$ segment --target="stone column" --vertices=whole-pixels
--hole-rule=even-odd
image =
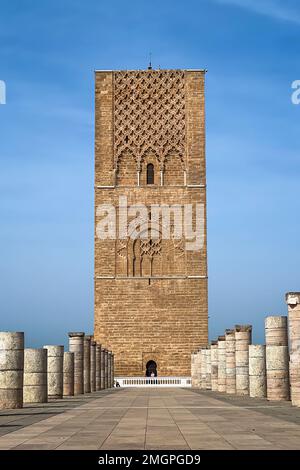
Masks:
[[[296,406],[300,407],[300,292],[291,292],[286,294],[286,300],[288,307],[288,318],[289,336],[290,358],[289,368],[291,392],[291,396],[292,404]]]
[[[211,379],[212,391],[218,391],[218,342],[216,341],[212,341],[211,344]]]
[[[110,351],[108,351],[108,388],[111,388],[112,387],[111,380],[111,360],[112,352]]]
[[[266,361],[267,383],[267,399],[276,401],[289,400],[289,369],[288,367],[289,359],[287,329],[287,316],[270,316],[265,318],[266,350]]]
[[[236,364],[236,395],[249,395],[249,346],[252,341],[252,325],[235,325],[235,338],[236,358],[235,356]]]
[[[0,409],[18,408],[22,408],[23,404],[23,380],[24,358],[24,332],[0,332]]]
[[[192,352],[191,355],[191,384],[192,388],[194,388],[196,383],[196,352]]]
[[[105,388],[105,349],[101,347],[101,368],[100,372],[101,380],[101,390]]]
[[[105,389],[109,388],[108,387],[108,351],[109,350],[105,349]]]
[[[262,398],[266,397],[266,358],[265,345],[249,345],[249,393],[250,397],[257,398]]]
[[[96,390],[96,343],[93,339],[91,342],[91,347],[90,366],[90,372],[91,388],[91,392],[97,391]]]
[[[226,352],[226,393],[231,394],[236,394],[236,348],[235,335],[235,331],[231,329],[227,329],[225,332]]]
[[[74,353],[74,395],[84,394],[83,366],[84,348],[84,332],[69,332],[69,351]]]
[[[91,349],[91,336],[86,335],[84,338],[84,393],[90,393],[91,391],[91,384],[90,369]]]
[[[63,396],[63,366],[64,346],[58,345],[45,345],[43,349],[47,349],[48,353],[48,365],[47,376],[48,394],[48,398],[57,399],[61,399]]]
[[[206,350],[207,349],[203,348],[201,350],[201,363],[200,368],[201,372],[200,377],[200,388],[204,390],[206,390],[206,383],[207,367],[207,363]]]
[[[218,391],[221,392],[226,392],[226,345],[225,336],[219,336],[218,339]]]
[[[210,347],[207,347],[206,350],[206,386],[206,390],[211,390],[212,387],[211,382],[211,351]]]
[[[63,395],[66,396],[74,396],[74,353],[72,352],[64,352],[63,371]]]
[[[101,346],[100,344],[96,344],[96,391],[99,391],[101,388]]]
[[[24,351],[24,374],[23,397],[24,403],[45,403],[48,401],[47,380],[47,350],[43,348],[36,349],[26,348]]]
[[[111,377],[112,389],[114,386],[114,353],[112,353],[111,362]]]

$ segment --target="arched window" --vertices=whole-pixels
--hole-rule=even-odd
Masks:
[[[154,184],[154,165],[151,163],[150,162],[147,166],[147,184]]]

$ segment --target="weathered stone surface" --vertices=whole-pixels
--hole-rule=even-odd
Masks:
[[[108,387],[108,350],[106,349],[104,350],[105,354],[105,374],[104,378],[105,382],[105,389],[109,388]]]
[[[266,344],[269,346],[275,345],[278,346],[288,346],[287,323],[287,316],[268,316],[265,320],[265,328]]]
[[[218,339],[218,391],[221,392],[226,392],[226,345],[225,336],[219,336]]]
[[[63,366],[64,346],[58,345],[45,345],[43,349],[46,349],[48,353],[47,376],[48,398],[58,399],[63,397]]]
[[[84,340],[84,393],[90,393],[91,391],[91,381],[90,372],[91,352],[91,336],[87,335],[85,335]]]
[[[212,390],[214,391],[218,391],[218,342],[216,341],[212,341],[211,344],[211,380]]]
[[[101,348],[101,368],[100,372],[101,378],[101,389],[105,389],[105,348]]]
[[[92,340],[91,339],[90,362],[90,374],[91,388],[91,392],[97,391],[96,390],[96,342]]]
[[[96,391],[99,391],[101,388],[101,346],[100,344],[96,344]]]
[[[227,329],[225,333],[226,351],[226,393],[231,394],[236,394],[236,360],[235,358],[236,354],[235,347],[236,349],[235,340],[235,331]]]
[[[235,325],[235,343],[236,353],[235,357],[236,365],[236,395],[249,395],[249,346],[252,340],[252,325]]]
[[[74,353],[72,352],[64,352],[63,371],[63,395],[66,396],[73,396],[74,394]]]
[[[267,384],[267,399],[275,401],[288,400],[290,396],[289,371],[289,357],[287,331],[287,317],[281,316],[270,316],[265,319],[266,345],[266,362]]]
[[[204,348],[202,348],[200,353],[201,355],[201,360],[200,365],[201,369],[201,373],[200,388],[204,390],[206,390],[206,383],[207,377],[206,379],[207,373],[207,362],[206,349]]]
[[[266,350],[265,345],[249,345],[249,393],[250,397],[257,398],[262,398],[266,397]]]
[[[95,340],[114,352],[115,358],[116,376],[145,376],[147,361],[156,361],[159,376],[187,376],[190,372],[191,352],[208,341],[207,275],[206,234],[205,120],[204,71],[101,71],[96,73],[95,108],[95,207],[103,203],[112,203],[118,208],[120,195],[127,196],[128,204],[145,203],[148,207],[152,204],[187,204],[203,203],[204,247],[199,251],[184,251],[184,240],[158,240],[158,250],[153,255],[151,263],[148,252],[137,242],[133,251],[133,242],[129,240],[101,240],[95,236]],[[146,185],[146,168],[149,163],[154,164],[154,185]],[[147,97],[149,90],[162,98],[151,105]],[[135,92],[135,101],[131,100],[128,91],[129,81]],[[96,214],[96,228],[100,217]],[[138,186],[138,173],[141,178]]]
[[[0,409],[18,408],[22,408],[23,404],[23,381],[24,359],[24,332],[0,332]]]
[[[209,346],[206,350],[206,388],[207,390],[211,390],[212,387],[211,382],[211,350]]]
[[[36,349],[26,348],[24,351],[24,380],[23,395],[24,403],[44,403],[48,401],[47,380],[47,350],[43,348]]]
[[[290,358],[289,369],[291,392],[291,400],[293,405],[300,407],[300,292],[291,292],[286,294],[286,302],[288,306],[288,316],[289,338]]]
[[[83,365],[84,351],[84,332],[69,332],[69,351],[74,353],[74,395],[78,395],[84,393],[84,382],[83,369],[84,363]]]

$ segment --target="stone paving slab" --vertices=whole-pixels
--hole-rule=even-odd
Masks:
[[[0,411],[0,449],[39,449],[43,450],[83,449],[87,450],[140,449],[167,450],[180,449],[184,450],[247,449],[300,449],[300,409],[291,406],[289,402],[272,402],[192,389],[145,388],[116,389],[53,401],[47,404],[27,406],[20,410]]]

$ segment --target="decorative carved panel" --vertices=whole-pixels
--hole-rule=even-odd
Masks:
[[[148,70],[146,71],[122,71],[114,73],[114,144],[115,168],[117,168],[120,157],[124,153],[130,152],[135,158],[138,170],[145,155],[149,152],[155,154],[162,169],[164,164],[164,160],[168,153],[174,153],[178,155],[183,163],[185,159],[185,90],[184,71],[176,70]]]

